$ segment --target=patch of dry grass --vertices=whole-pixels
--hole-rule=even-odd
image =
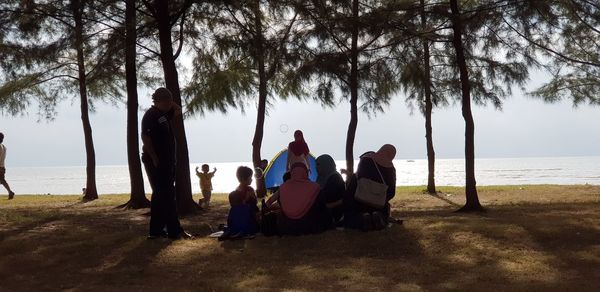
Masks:
[[[214,204],[209,211],[182,219],[184,226],[199,237],[191,241],[145,240],[148,218],[145,210],[121,210],[113,207],[128,201],[125,195],[102,196],[96,201],[81,204],[76,196],[19,196],[14,201],[0,201],[0,290],[134,290],[276,290],[291,291],[338,290],[365,291],[476,290],[572,290],[597,291],[600,287],[600,186],[499,186],[479,188],[480,199],[489,212],[481,214],[458,214],[452,212],[464,203],[464,189],[444,186],[436,196],[423,194],[424,187],[400,187],[393,202],[393,216],[405,219],[404,225],[395,225],[381,232],[331,231],[317,235],[294,237],[258,237],[252,240],[222,242],[206,237],[217,224],[225,221],[227,206],[225,196],[215,196]]]

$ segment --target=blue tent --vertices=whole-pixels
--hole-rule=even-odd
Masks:
[[[264,179],[265,177],[265,184],[266,188],[270,188],[279,187],[283,182],[283,175],[285,174],[288,151],[286,148],[274,156],[265,170]],[[316,166],[316,162],[315,157],[311,154],[309,154],[309,161],[311,170],[309,174],[309,179],[312,181],[316,181],[317,177]]]

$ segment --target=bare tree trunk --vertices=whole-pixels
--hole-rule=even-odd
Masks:
[[[347,134],[346,147],[346,159],[347,167],[346,165],[347,172],[351,174],[354,173],[354,166],[353,149],[355,138],[358,121],[358,60],[358,24],[357,24],[359,13],[359,0],[353,0],[352,5],[352,18],[355,20],[352,28],[351,51],[350,53],[351,57],[350,88],[350,96],[351,116]]]
[[[254,136],[252,143],[252,156],[253,166],[256,168],[260,166],[261,156],[261,149],[264,132],[264,126],[266,110],[267,86],[267,77],[265,67],[265,63],[263,45],[262,24],[260,8],[260,1],[256,0],[254,8],[255,24],[255,29],[257,34],[255,40],[255,52],[258,65],[259,81],[259,95],[257,113],[257,118]],[[266,194],[264,176],[256,178],[257,196],[262,199]]]
[[[127,150],[131,192],[130,199],[123,207],[133,209],[146,208],[150,207],[150,202],[145,195],[144,186],[139,149],[138,122],[138,99],[136,69],[136,7],[135,0],[126,0],[126,13],[125,62],[126,76],[127,98]]]
[[[198,210],[199,206],[194,201],[192,195],[189,161],[189,155],[184,125],[182,116],[177,116],[173,122],[175,137],[177,141],[177,148],[176,185],[176,195],[178,212],[180,215],[192,213]],[[176,103],[180,106],[182,105],[180,88],[178,80],[178,74],[173,53],[171,33],[171,19],[169,13],[168,0],[155,0],[155,8],[159,32],[160,50],[161,58],[165,80],[166,88],[170,90]]]
[[[435,154],[432,135],[432,107],[433,107],[431,98],[432,94],[431,89],[431,75],[429,42],[425,37],[423,40],[423,49],[424,53],[423,58],[425,77],[425,114],[424,112],[425,117],[426,139],[428,163],[428,177],[427,192],[430,194],[436,194],[435,177]],[[426,30],[425,0],[421,0],[421,16],[422,28]]]
[[[454,34],[452,42],[456,51],[457,62],[459,67],[462,95],[462,114],[465,121],[465,145],[466,197],[466,205],[457,211],[463,212],[482,211],[484,210],[479,201],[476,186],[475,174],[474,145],[474,122],[471,110],[470,91],[469,79],[462,38],[462,30],[463,26],[461,16],[458,5],[458,0],[450,0],[451,7],[453,28]]]
[[[72,10],[75,22],[75,47],[77,54],[78,76],[80,95],[80,102],[81,118],[83,126],[86,154],[86,190],[83,199],[85,201],[90,201],[98,198],[95,176],[95,153],[91,126],[89,118],[89,110],[87,92],[86,77],[83,46],[83,21],[82,19],[83,9],[79,0],[73,0],[71,3]]]

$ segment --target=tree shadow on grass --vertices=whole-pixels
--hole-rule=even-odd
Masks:
[[[599,241],[600,212],[598,204],[561,204],[498,205],[484,216],[451,213],[448,209],[413,210],[402,213],[409,219],[402,225],[397,225],[380,232],[330,231],[316,235],[292,237],[258,237],[252,240],[228,242],[223,245],[215,239],[202,237],[189,241],[145,241],[147,219],[127,211],[109,211],[99,209],[93,213],[71,214],[59,221],[58,227],[17,234],[0,243],[4,255],[0,260],[0,289],[5,290],[35,290],[40,288],[84,290],[185,290],[190,289],[213,290],[275,290],[292,289],[315,290],[529,290],[593,290],[598,287]],[[184,218],[184,227],[202,233],[204,224],[215,225],[225,218],[225,206],[220,206],[206,216]],[[5,255],[4,250],[17,251]]]
[[[451,206],[458,207],[462,207],[462,205],[455,202],[447,198],[443,197],[443,193],[440,192],[433,194],[426,194],[432,197],[440,200],[446,203]]]
[[[105,269],[135,255],[149,257],[168,246],[170,242],[147,244],[145,237],[145,224],[131,220],[130,216],[126,215],[102,213],[94,214],[86,213],[84,214],[63,214],[56,220],[35,222],[35,226],[23,226],[22,232],[9,234],[0,245],[3,255],[0,261],[0,290],[8,291],[23,290],[35,290],[40,287],[66,289],[76,287],[102,277],[106,274]],[[3,251],[13,251],[7,254]]]
[[[418,237],[426,245],[425,250],[439,250],[435,257],[430,256],[420,261],[427,266],[437,266],[443,271],[455,271],[451,273],[436,273],[436,277],[431,279],[422,279],[418,282],[430,288],[439,289],[480,290],[484,288],[511,289],[523,290],[530,289],[555,290],[592,290],[599,285],[599,273],[596,267],[600,264],[599,233],[600,216],[598,212],[599,204],[561,204],[523,204],[508,206],[496,206],[493,211],[481,216],[458,214],[448,214],[445,210],[407,211],[408,217],[426,227]],[[579,214],[587,218],[587,222],[577,218]]]

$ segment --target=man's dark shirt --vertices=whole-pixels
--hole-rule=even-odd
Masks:
[[[147,110],[142,119],[141,127],[142,129],[142,134],[149,136],[159,160],[158,168],[165,167],[170,167],[176,164],[176,141],[171,128],[170,121],[173,116],[173,111],[165,113],[160,111],[159,109],[154,106]]]

